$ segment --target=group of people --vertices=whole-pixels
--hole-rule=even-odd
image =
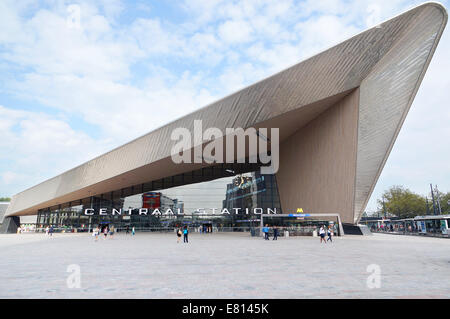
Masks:
[[[183,241],[184,243],[188,243],[188,230],[187,226],[184,226],[184,228],[179,228],[176,230],[177,238],[177,243],[179,243],[181,239],[182,234],[183,236]]]
[[[213,227],[210,225],[201,225],[200,227],[199,225],[198,231],[199,229],[199,233],[212,233],[213,231]]]
[[[45,229],[46,236],[51,237],[52,237],[54,230],[53,226],[47,226]]]
[[[328,226],[328,228],[324,225],[322,225],[319,230],[320,242],[320,243],[324,242],[325,243],[328,241],[332,242],[333,230],[331,226]],[[325,234],[327,234],[327,239],[325,239]]]
[[[324,242],[325,243],[328,241],[332,242],[333,230],[332,226],[325,227],[327,226],[323,225],[319,228],[320,243]],[[265,240],[269,240],[269,233],[270,229],[267,223],[262,229],[263,235],[264,233],[264,238]],[[277,239],[279,235],[278,227],[274,226],[273,228],[272,226],[273,232],[273,239],[271,240],[277,240]],[[327,234],[327,239],[325,239],[325,234]]]
[[[264,233],[264,238],[265,240],[269,240],[269,235],[270,227],[269,229],[268,224],[266,224],[265,227],[262,228],[262,232]],[[279,234],[277,226],[274,226],[273,229],[273,240],[277,240]]]
[[[135,227],[133,226],[131,230],[131,235],[134,236],[135,234]],[[127,224],[126,229],[126,234],[129,234],[130,232],[130,228]]]
[[[95,241],[97,241],[101,233],[103,233],[104,237],[104,239],[107,239],[108,233],[112,240],[115,232],[115,230],[114,226],[108,227],[109,226],[105,226],[102,228],[101,226],[97,226],[97,227],[93,229],[92,236],[93,236]]]

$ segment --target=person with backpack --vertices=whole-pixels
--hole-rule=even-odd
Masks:
[[[182,235],[182,231],[181,228],[178,228],[176,232],[177,234],[177,243],[179,243]]]
[[[187,226],[184,226],[183,234],[184,242],[184,243],[188,243],[188,231]]]

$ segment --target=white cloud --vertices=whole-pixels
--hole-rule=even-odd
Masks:
[[[109,149],[112,144],[102,140],[94,140],[82,132],[73,130],[64,120],[41,113],[8,109],[0,105],[0,163],[4,163],[8,169],[2,169],[1,175],[0,191],[9,194],[20,191],[47,178],[60,173]]]
[[[251,39],[252,29],[249,24],[245,21],[241,20],[229,20],[219,26],[219,34],[222,40],[230,44],[236,44],[249,42]]]

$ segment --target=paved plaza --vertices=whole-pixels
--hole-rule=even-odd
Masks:
[[[450,239],[425,238],[379,234],[372,236],[347,236],[335,239],[332,244],[320,244],[318,238],[308,237],[281,238],[277,241],[268,241],[245,234],[234,233],[208,234],[190,234],[190,244],[177,243],[175,234],[159,234],[139,233],[135,236],[119,234],[113,239],[94,241],[90,234],[57,234],[51,239],[42,234],[0,235],[0,298],[7,298],[420,298],[450,298]],[[380,288],[368,288],[367,283],[368,276],[367,267],[372,264],[379,265],[381,272]],[[81,288],[68,288],[67,279],[71,274],[66,269],[73,264],[80,266]]]

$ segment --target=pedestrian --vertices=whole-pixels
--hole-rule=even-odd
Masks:
[[[135,228],[133,225],[131,233],[133,237],[135,234]]]
[[[104,238],[106,240],[108,233],[108,226],[105,226],[103,230]]]
[[[328,237],[326,241],[328,241],[332,242],[332,233],[331,226],[329,226],[327,232]]]
[[[129,234],[129,225],[127,225],[126,228],[126,234]]]
[[[320,238],[320,242],[321,244],[323,240],[324,243],[326,243],[325,236],[325,231],[324,226],[321,226],[319,232]]]
[[[278,236],[278,230],[277,226],[274,226],[273,231],[273,236],[274,234],[273,240],[277,240]]]
[[[98,239],[99,232],[99,228],[97,227],[96,226],[93,230],[92,236],[93,236],[95,241],[99,240]]]
[[[176,232],[177,234],[177,243],[179,243],[181,239],[182,233],[181,228],[178,228]]]
[[[268,224],[266,224],[264,228],[263,226],[262,232],[264,233],[265,237],[264,239],[267,240],[269,240],[269,231]]]
[[[112,225],[109,231],[110,233],[110,238],[113,239],[114,231],[115,233],[114,226],[115,225]]]
[[[51,224],[49,231],[49,235],[51,238],[54,230],[54,229],[52,225]]]
[[[46,236],[48,237],[49,235],[49,226],[46,226],[45,231]]]
[[[188,231],[187,226],[184,226],[183,234],[184,238],[183,237],[184,243],[188,243]]]

